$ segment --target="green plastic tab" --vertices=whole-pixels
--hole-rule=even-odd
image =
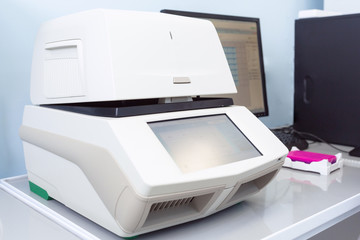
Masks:
[[[34,193],[46,200],[52,200],[52,198],[48,195],[47,191],[30,181],[29,182],[30,190]]]
[[[139,236],[137,235],[130,237],[123,237],[123,238],[128,240],[135,239]]]

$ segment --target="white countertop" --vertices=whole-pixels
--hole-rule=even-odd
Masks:
[[[327,176],[314,173],[282,168],[274,180],[259,193],[241,203],[215,214],[202,219],[150,233],[139,236],[135,239],[173,239],[233,239],[306,239],[360,211],[360,160],[351,160],[345,153],[345,166]],[[0,239],[8,240],[17,239],[76,239],[80,238],[97,239],[120,239],[120,238],[63,206],[55,200],[47,201],[30,192],[26,176],[21,176],[2,180],[0,186]],[[322,144],[313,144],[308,151],[317,151],[325,153],[335,153],[335,151]],[[360,235],[360,229],[353,229],[357,231]]]

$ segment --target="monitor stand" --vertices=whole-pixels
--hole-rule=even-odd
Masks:
[[[360,157],[360,146],[356,147],[352,150],[349,152],[350,157],[351,156]]]

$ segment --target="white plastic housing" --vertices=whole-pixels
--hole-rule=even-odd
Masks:
[[[232,93],[236,91],[229,67],[216,31],[214,27],[210,21],[203,20],[159,13],[139,12],[115,10],[92,10],[63,17],[44,23],[38,33],[34,49],[31,79],[31,100],[34,105],[45,104],[142,99]]]
[[[26,106],[20,134],[24,144],[25,159],[29,180],[47,191],[49,195],[67,206],[120,236],[132,236],[182,223],[207,216],[244,200],[264,187],[276,174],[283,164],[287,149],[253,114],[244,107],[237,106],[165,113],[119,118],[108,118],[91,116],[37,106]],[[165,147],[149,126],[149,122],[193,118],[225,114],[261,154],[257,156],[229,163],[185,173],[178,166]],[[190,141],[190,145],[179,144],[183,151],[196,151],[197,149],[188,149],[191,145],[202,144],[202,140]],[[198,150],[197,154],[206,155],[208,151]],[[214,147],[222,148],[223,145]],[[193,164],[198,164],[197,159]]]

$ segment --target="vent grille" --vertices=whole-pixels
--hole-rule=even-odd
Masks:
[[[151,206],[150,211],[150,212],[154,212],[166,209],[173,208],[190,205],[190,204],[194,199],[194,197],[187,197],[189,198],[185,198],[168,201],[161,202],[155,203]]]
[[[206,192],[204,191],[202,195],[196,195],[192,193],[192,195],[185,195],[179,196],[175,199],[159,199],[155,202],[151,203],[147,216],[144,222],[140,228],[143,229],[152,229],[152,227],[161,225],[162,226],[170,226],[179,223],[187,221],[195,218],[203,213],[204,209],[208,208],[212,202],[215,193],[213,188]]]

